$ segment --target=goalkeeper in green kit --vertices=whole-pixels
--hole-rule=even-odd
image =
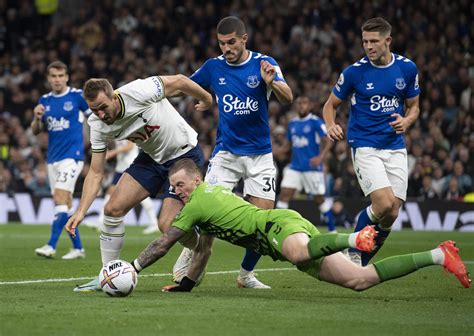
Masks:
[[[298,269],[320,280],[358,291],[365,290],[382,282],[404,276],[426,266],[439,265],[456,276],[464,287],[470,288],[471,279],[459,255],[459,250],[452,241],[443,242],[434,250],[390,257],[363,267],[353,263],[339,251],[351,247],[367,252],[374,250],[376,233],[371,225],[358,232],[349,234],[334,233],[322,234],[308,221],[295,211],[284,209],[265,210],[258,208],[232,193],[231,190],[203,182],[200,170],[192,160],[184,159],[176,162],[169,171],[170,184],[185,205],[167,233],[150,243],[147,248],[131,263],[138,272],[162,258],[178,240],[182,240],[199,225],[201,235],[196,248],[204,253],[194,254],[188,273],[178,285],[163,286],[163,291],[191,291],[202,274],[210,254],[213,238],[215,237],[243,247],[252,249],[263,255],[268,255],[275,260],[288,261],[297,266]]]

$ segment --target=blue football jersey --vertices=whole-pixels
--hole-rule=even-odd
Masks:
[[[327,132],[324,122],[319,118],[311,114],[303,118],[296,118],[290,121],[288,125],[288,132],[287,136],[291,144],[292,153],[291,156],[290,168],[297,171],[322,171],[323,167],[322,164],[315,166],[310,166],[310,159],[320,154],[320,145],[321,139],[327,136]]]
[[[211,89],[215,95],[219,112],[219,117],[215,153],[219,150],[225,150],[237,155],[253,155],[266,154],[272,152],[268,116],[268,102],[271,92],[262,78],[260,72],[260,62],[265,59],[276,68],[275,81],[285,81],[276,61],[272,58],[262,54],[249,51],[249,56],[247,60],[237,65],[227,63],[223,55],[207,60],[190,78],[202,87]]]
[[[48,144],[47,163],[53,163],[68,158],[84,161],[84,153],[83,130],[84,114],[89,115],[90,110],[86,102],[82,96],[82,90],[68,87],[66,92],[59,95],[55,95],[51,92],[42,96],[39,100],[39,103],[45,106],[45,112],[42,118],[42,122],[45,123],[48,131]]]
[[[347,133],[348,142],[351,147],[370,147],[380,149],[398,149],[405,148],[403,134],[396,134],[395,130],[388,123],[396,119],[389,116],[395,112],[404,117],[404,101],[419,95],[420,91],[418,81],[417,69],[415,63],[405,57],[392,53],[392,61],[387,66],[376,66],[369,61],[368,57],[364,57],[359,61],[344,69],[332,91],[337,98],[344,100],[351,94],[351,109]]]

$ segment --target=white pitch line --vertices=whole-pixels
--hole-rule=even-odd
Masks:
[[[24,284],[45,283],[68,282],[77,281],[90,280],[94,277],[78,277],[76,278],[48,279],[30,280],[18,281],[14,281],[0,282],[0,285],[15,285]],[[294,271],[298,268],[269,268],[267,269],[255,269],[255,272],[267,272],[290,271]],[[228,271],[222,271],[206,272],[206,275],[216,275],[231,274],[235,274],[241,272],[238,270],[230,270]],[[141,277],[163,277],[172,276],[172,273],[154,273],[152,274],[144,274],[138,275]],[[474,261],[473,260],[463,261],[466,265],[473,265]]]
[[[18,281],[0,282],[0,285],[13,285],[24,284],[45,283],[68,282],[77,281],[90,280],[94,277],[78,277],[76,278],[49,279],[30,280]],[[271,268],[267,269],[255,269],[255,272],[265,272],[286,271],[291,271],[298,270],[295,268]],[[232,270],[228,271],[224,271],[206,272],[206,275],[215,275],[230,274],[239,273],[239,270]],[[169,277],[173,275],[170,273],[155,273],[153,274],[144,274],[138,275],[141,277]]]

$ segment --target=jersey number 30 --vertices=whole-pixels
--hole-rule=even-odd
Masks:
[[[265,187],[263,189],[264,192],[275,191],[275,179],[270,177],[264,177],[263,179],[265,182]]]

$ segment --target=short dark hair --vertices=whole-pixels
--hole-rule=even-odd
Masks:
[[[50,70],[50,69],[54,68],[55,69],[61,70],[65,70],[66,74],[68,73],[68,68],[66,64],[60,61],[54,61],[48,65],[47,68],[47,74],[49,74]]]
[[[377,18],[372,18],[368,20],[362,25],[361,30],[363,32],[378,32],[382,35],[390,35],[392,27],[391,27],[390,23],[381,17],[375,17]]]
[[[108,98],[113,98],[113,91],[114,91],[112,86],[108,80],[103,78],[92,78],[87,80],[84,86],[83,91],[83,96],[87,101],[91,101],[95,100],[100,92],[104,92]]]
[[[192,160],[188,158],[187,158],[176,161],[173,165],[172,165],[169,171],[168,176],[170,176],[176,173],[181,170],[184,170],[188,175],[193,176],[197,175],[201,177],[202,179],[202,174],[201,170],[196,163]]]
[[[246,30],[244,22],[239,18],[235,16],[229,16],[224,18],[218,23],[217,28],[217,34],[225,35],[230,34],[234,32],[237,34],[235,35],[241,36],[245,34]]]

